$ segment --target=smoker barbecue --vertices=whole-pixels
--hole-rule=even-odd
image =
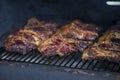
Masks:
[[[62,80],[119,80],[120,78],[120,20],[120,1],[112,0],[54,0],[0,0],[0,58],[0,80],[55,80],[53,79]]]
[[[120,55],[120,25],[116,25],[114,26],[110,29],[104,34],[103,35],[103,36],[99,38],[98,42],[93,45],[84,51],[82,58],[85,59],[106,59],[110,61],[120,62],[120,57],[119,59]]]

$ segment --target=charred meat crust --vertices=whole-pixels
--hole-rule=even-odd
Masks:
[[[39,52],[41,52],[43,55],[50,56],[54,55],[65,56],[69,55],[72,52],[78,52],[78,50],[82,52],[83,52],[85,48],[86,48],[91,44],[92,44],[94,40],[98,37],[98,32],[100,31],[99,27],[93,24],[87,24],[82,22],[78,20],[75,20],[67,24],[62,26],[61,28],[56,30],[56,27],[59,25],[53,22],[50,22],[40,21],[35,18],[31,18],[30,20],[29,18],[27,25],[26,23],[25,27],[15,32],[8,36],[8,37],[5,41],[3,46],[6,50],[7,51],[12,52],[16,52],[20,53],[25,54],[32,50],[37,48]]]
[[[91,44],[92,44],[94,40],[98,37],[98,33],[100,30],[98,26],[91,24],[87,24],[82,22],[78,20],[75,20],[71,22],[65,25],[64,25],[53,34],[50,38],[46,40],[42,43],[41,44],[38,48],[39,51],[44,55],[50,56],[51,55],[55,55],[64,56],[68,55],[72,52],[78,52],[79,49],[80,52],[84,52],[82,51]]]
[[[120,60],[120,57],[119,59],[120,55],[120,25],[116,25],[112,27],[111,27],[104,35],[99,38],[98,42],[93,45],[85,50],[82,57],[84,59],[102,59],[100,60],[105,59],[111,61],[118,62],[119,64]]]
[[[8,36],[8,37],[5,41],[3,45],[3,47],[4,47],[6,51],[11,52],[15,52],[23,54],[25,54],[32,50],[33,49],[37,48],[41,42],[49,38],[55,31],[57,26],[58,26],[57,24],[52,22],[48,22],[40,21],[35,18],[31,18],[31,20],[30,18],[24,28],[21,29],[15,32]]]

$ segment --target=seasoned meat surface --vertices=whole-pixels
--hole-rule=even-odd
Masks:
[[[8,36],[8,37],[5,41],[3,45],[3,47],[4,47],[6,51],[11,52],[16,52],[20,53],[25,54],[33,49],[37,48],[41,42],[47,39],[55,32],[57,25],[57,24],[52,22],[48,22],[40,21],[35,18],[31,18],[30,21],[29,19],[27,25],[23,28],[15,32]]]
[[[100,46],[99,48],[97,44],[95,44],[91,47],[90,47],[84,51],[82,58],[86,60],[90,59],[88,60],[95,59],[104,60],[105,59],[110,61],[114,61],[119,63],[120,59],[119,56],[120,58],[120,51],[107,50],[103,49],[100,48]]]
[[[98,46],[103,49],[110,50],[120,51],[120,25],[116,25],[112,27],[111,26],[111,30],[110,28],[102,37],[101,36],[98,42],[100,44]]]
[[[91,24],[87,24],[82,22],[78,20],[76,20],[62,27],[59,32],[60,34],[61,32],[62,36],[66,37],[75,38],[81,40],[95,40],[96,38],[97,36],[98,38],[98,33],[100,30],[98,26]]]
[[[93,45],[84,51],[82,58],[85,59],[106,59],[112,61],[119,62],[120,61],[119,56],[120,58],[120,25],[116,25],[114,26],[106,32],[103,36],[99,38],[98,42]]]
[[[50,22],[40,21],[35,18],[30,18],[32,19],[29,19],[26,25],[21,29],[15,32],[8,36],[8,37],[5,41],[3,45],[6,51],[11,52],[16,52],[20,53],[25,54],[32,50],[37,48],[39,52],[40,52],[44,55],[49,56],[55,55],[64,56],[68,55],[72,52],[76,52],[81,51],[81,52],[91,44],[92,44],[94,40],[98,37],[98,33],[100,30],[98,26],[91,24],[87,24],[82,22],[78,20],[75,20],[67,24],[62,26],[61,28],[57,29],[55,28],[59,25],[53,22]]]
[[[44,55],[49,55],[47,56],[55,55],[64,56],[68,55],[72,52],[78,52],[78,50],[82,52],[83,50],[91,44],[92,44],[93,40],[95,40],[98,36],[99,29],[96,25],[90,24],[86,24],[78,20],[74,20],[76,21],[72,21],[72,22],[67,24],[63,26],[59,29],[57,30],[55,34],[51,35],[53,36],[43,42],[38,48],[39,51]]]
[[[73,40],[61,37],[62,36],[54,36],[48,39],[42,43],[41,44],[39,48],[38,46],[38,49],[43,55],[50,56],[54,55],[65,56],[69,54],[71,53],[69,52],[74,52],[78,51],[78,47],[77,49],[73,44],[76,42],[77,44],[77,41],[73,39]]]

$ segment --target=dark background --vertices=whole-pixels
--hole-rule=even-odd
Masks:
[[[4,40],[2,38],[12,32],[22,27],[24,27],[23,26],[29,18],[34,17],[36,17],[41,20],[47,20],[59,22],[66,22],[70,20],[76,19],[80,19],[86,22],[93,23],[101,26],[102,27],[109,27],[114,24],[116,24],[114,23],[120,19],[120,6],[110,6],[106,5],[106,1],[108,0],[0,0],[0,37],[1,35],[0,39]]]

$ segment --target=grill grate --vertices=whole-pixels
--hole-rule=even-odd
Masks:
[[[39,52],[35,51],[31,51],[29,54],[23,55],[15,53],[8,53],[6,52],[2,49],[0,49],[0,60],[4,60],[16,62],[19,62],[32,63],[44,65],[48,65],[55,66],[63,67],[74,68],[78,69],[91,70],[104,71],[119,72],[120,72],[120,64],[115,63],[103,60],[104,61],[96,60],[88,60],[84,61],[81,59],[81,55],[72,53],[71,55],[64,57],[60,58],[62,57],[56,56],[52,56],[46,57],[40,54]]]

